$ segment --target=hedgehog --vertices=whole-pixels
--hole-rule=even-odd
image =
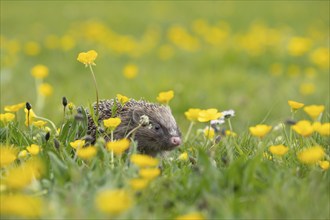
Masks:
[[[181,132],[173,116],[169,107],[164,105],[148,102],[144,100],[138,100],[131,99],[123,105],[116,99],[111,99],[109,100],[100,100],[98,105],[98,112],[99,116],[98,121],[99,125],[103,124],[103,120],[113,117],[118,117],[122,120],[120,124],[114,131],[114,139],[122,139],[128,135],[137,142],[137,149],[140,153],[155,156],[163,152],[173,150],[181,144]],[[87,134],[91,136],[95,142],[96,136],[96,132],[104,133],[103,129],[98,129],[93,120],[92,116],[88,113],[88,129]],[[141,126],[133,132],[130,132],[141,124],[141,118],[149,118],[147,125]],[[97,106],[95,103],[93,106],[94,112],[96,112]],[[109,136],[105,134],[105,140],[109,142]]]

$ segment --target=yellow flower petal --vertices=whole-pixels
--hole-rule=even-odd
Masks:
[[[139,170],[139,175],[144,178],[150,180],[155,178],[161,174],[159,173],[161,173],[159,168],[144,168]]]
[[[131,179],[129,182],[130,186],[135,190],[140,190],[145,189],[148,185],[150,181],[150,180],[143,178],[134,178],[136,179]]]
[[[153,167],[158,165],[158,159],[152,157],[147,155],[137,154],[132,154],[130,158],[131,162],[138,166],[139,167],[149,167],[147,166]]]
[[[44,204],[44,203],[40,197],[33,196],[22,194],[1,194],[0,197],[0,213],[5,216],[18,216],[22,218],[31,219],[39,218],[42,214],[45,209]]]
[[[82,148],[85,144],[85,140],[77,140],[73,142],[70,142],[70,146],[75,149],[77,149]]]
[[[319,166],[324,170],[328,170],[330,166],[330,162],[328,161],[319,161]]]
[[[282,156],[288,152],[289,148],[283,145],[273,145],[269,147],[269,151],[274,155]]]
[[[95,63],[94,62],[98,55],[96,51],[95,50],[91,50],[87,52],[82,52],[78,54],[77,60],[82,63],[86,65],[95,65]]]
[[[218,110],[214,108],[209,108],[211,109],[203,110],[202,110],[199,112],[198,119],[199,122],[209,122],[209,121],[217,119],[221,117],[222,115]]]
[[[89,147],[78,148],[77,151],[77,156],[82,159],[88,160],[93,158],[97,153],[97,148],[93,146],[87,146]]]
[[[180,154],[178,158],[180,160],[184,161],[188,161],[189,159],[188,153],[187,152],[183,152],[185,153]]]
[[[117,126],[121,123],[121,119],[117,117],[115,118],[111,118],[103,120],[104,126],[110,129],[111,130],[115,130]]]
[[[321,160],[325,155],[324,149],[322,147],[318,146],[316,146],[309,148],[305,149],[298,153],[298,155],[297,155],[300,162],[307,164],[314,164]]]
[[[324,105],[309,105],[311,106],[306,106],[304,107],[304,111],[314,120],[316,120],[319,116],[324,110],[325,109]]]
[[[290,127],[297,133],[305,137],[310,136],[314,131],[313,125],[309,121],[305,120],[300,120],[302,121],[299,121],[294,125]]]
[[[4,145],[0,145],[0,166],[1,168],[9,165],[15,161],[17,157],[18,149],[13,147]]]
[[[49,72],[48,66],[47,68],[45,65],[43,65],[40,64],[35,66],[31,69],[31,72],[32,76],[33,76],[38,79],[42,79],[48,76]]]
[[[119,94],[116,95],[117,100],[122,104],[120,105],[123,105],[130,100],[129,98],[123,95]]]
[[[39,146],[35,144],[32,144],[26,148],[28,152],[32,155],[38,155],[41,149],[40,146]]]
[[[105,190],[98,193],[95,198],[95,204],[97,209],[102,212],[109,214],[117,215],[122,213],[128,210],[133,204],[133,199],[132,195],[128,192],[124,190],[120,189],[116,190]]]
[[[4,109],[5,111],[10,112],[17,112],[17,111],[25,106],[25,102],[24,102],[22,103],[21,103],[9,106],[5,106]]]
[[[249,129],[251,134],[254,136],[261,138],[265,136],[265,135],[269,133],[272,128],[272,126],[270,126],[263,124],[258,124],[258,125],[250,127]]]
[[[123,75],[128,79],[132,79],[136,77],[138,73],[138,67],[136,65],[132,64],[128,64],[124,67],[123,71]]]
[[[129,140],[125,138],[126,139],[117,140],[119,141],[109,142],[107,143],[106,146],[109,151],[113,151],[115,155],[120,155],[128,149],[130,145],[130,141]]]
[[[164,92],[160,92],[157,97],[157,101],[164,104],[168,104],[170,100],[172,100],[174,96],[174,91],[172,90],[171,90]]]
[[[184,113],[187,119],[194,122],[198,121],[199,114],[201,110],[202,109],[196,108],[190,108],[189,110]]]
[[[197,212],[194,212],[187,214],[176,217],[175,220],[205,220],[205,218],[201,213]]]
[[[292,110],[296,110],[301,108],[305,105],[302,103],[300,103],[295,101],[289,100],[288,103]]]
[[[50,84],[46,83],[42,83],[38,88],[38,91],[41,95],[46,97],[51,96],[53,92],[53,88]]]
[[[5,124],[6,124],[14,120],[15,119],[15,115],[11,113],[3,113],[5,114],[0,114],[0,121],[1,121]]]

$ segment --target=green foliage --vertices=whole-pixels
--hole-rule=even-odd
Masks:
[[[20,152],[32,144],[40,146],[41,151],[34,156],[30,151],[25,158],[15,152],[15,161],[2,167],[2,161],[7,158],[7,153],[1,156],[0,178],[1,218],[30,217],[22,208],[13,213],[7,213],[5,196],[20,194],[42,199],[44,206],[41,213],[31,216],[43,219],[56,218],[96,219],[105,218],[132,219],[173,219],[186,213],[199,212],[208,219],[329,219],[329,169],[322,169],[318,162],[307,165],[296,157],[303,149],[320,145],[325,152],[320,160],[329,161],[330,149],[328,136],[315,132],[306,138],[294,132],[284,120],[310,120],[301,108],[292,115],[287,100],[296,100],[308,104],[326,105],[321,117],[315,120],[324,124],[329,122],[329,53],[319,55],[316,60],[311,58],[321,49],[329,50],[328,40],[329,12],[328,3],[323,1],[301,2],[173,2],[33,2],[1,1],[1,109],[14,103],[30,101],[37,116],[47,117],[49,128],[24,125],[24,113],[20,109],[12,122],[0,122],[0,136],[1,150],[10,146]],[[154,102],[159,92],[171,89],[176,93],[170,105],[185,138],[187,134],[189,123],[183,115],[190,108],[236,109],[236,116],[226,123],[221,125],[213,138],[209,139],[204,136],[205,123],[194,123],[187,140],[177,149],[164,156],[158,156],[161,173],[142,190],[134,190],[130,183],[132,179],[139,177],[140,168],[131,163],[130,156],[136,152],[136,143],[132,140],[129,151],[119,157],[108,151],[102,135],[92,144],[98,152],[89,159],[82,159],[71,145],[73,141],[85,138],[87,129],[87,110],[94,115],[91,103],[95,101],[92,79],[84,65],[76,61],[78,53],[95,48],[98,54],[94,70],[101,98],[111,99],[118,93],[137,99],[143,98]],[[117,215],[103,213],[95,203],[96,194],[109,189],[124,189],[130,192],[134,201],[133,205]],[[36,157],[42,161],[44,171],[39,179],[35,173],[32,181],[21,189],[13,189],[8,182],[8,175],[18,167],[23,167]],[[249,127],[256,124],[272,124],[272,131],[261,138],[255,137],[249,133]],[[49,77],[35,82],[29,71],[40,63],[49,68]],[[51,96],[43,96],[36,86],[43,82],[49,83],[55,88]],[[289,151],[281,157],[270,152],[269,146],[281,144],[287,146]],[[122,71],[130,64],[138,69],[137,77],[131,79]],[[64,95],[79,108],[65,107],[64,115],[60,100]],[[296,37],[301,40],[296,49],[288,49]],[[40,46],[39,51],[27,47],[32,41]],[[236,132],[237,136],[225,135],[228,130]],[[187,160],[181,158],[182,153],[188,153]],[[114,105],[111,112],[116,112],[118,106]],[[50,123],[54,123],[57,128],[52,128]]]

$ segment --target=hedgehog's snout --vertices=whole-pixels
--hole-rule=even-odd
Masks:
[[[181,143],[181,138],[177,136],[173,136],[175,137],[171,137],[170,141],[173,146],[179,146]]]

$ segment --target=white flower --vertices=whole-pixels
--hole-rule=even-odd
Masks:
[[[146,115],[142,115],[140,118],[139,122],[142,126],[146,126],[149,125],[150,121],[149,123],[149,117]]]
[[[225,120],[222,118],[218,118],[220,119],[212,120],[211,121],[211,125],[220,125],[225,123]]]
[[[235,115],[235,111],[231,109],[232,110],[228,110],[221,112],[223,116],[223,118],[228,118],[236,116]]]

